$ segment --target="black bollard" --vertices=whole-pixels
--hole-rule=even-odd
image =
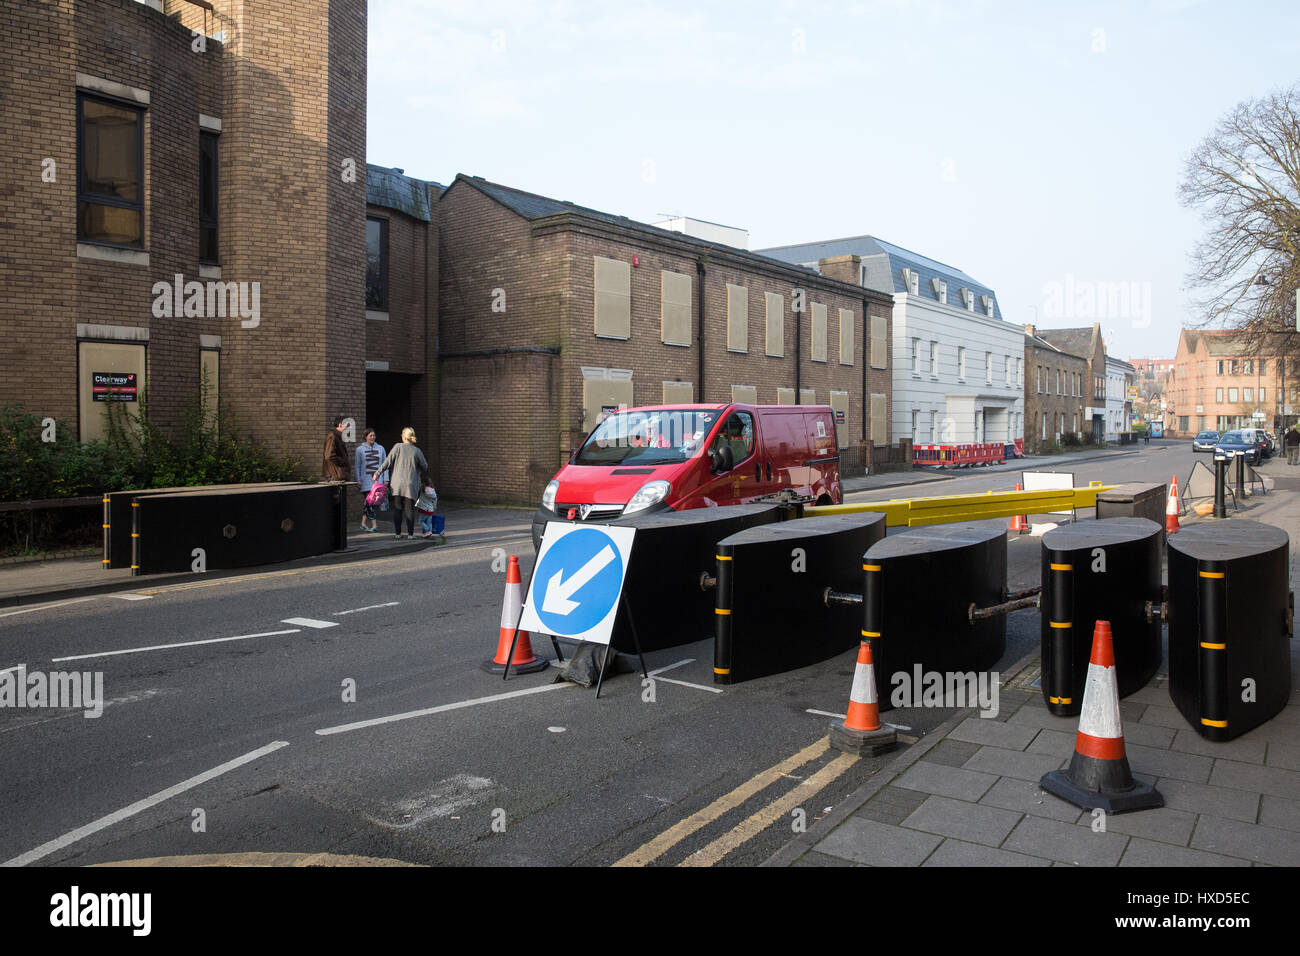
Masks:
[[[1239,504],[1244,501],[1245,497],[1244,475],[1245,473],[1245,452],[1236,452],[1236,487],[1237,500]]]
[[[1214,503],[1213,518],[1226,518],[1225,490],[1227,459],[1216,455],[1214,460],[1215,470]]]

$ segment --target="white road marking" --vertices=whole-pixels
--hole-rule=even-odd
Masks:
[[[0,865],[6,867],[18,867],[32,863],[104,829],[237,768],[288,745],[287,741],[277,741],[206,771],[74,830],[5,862]]]
[[[444,705],[341,725],[315,730],[316,735],[331,735],[383,724],[465,708],[477,705],[556,690],[575,687],[579,685],[567,682],[559,684],[548,684]]]
[[[723,689],[669,678],[659,677],[652,677],[652,679],[672,684],[694,688],[717,694],[723,694]]]
[[[665,672],[669,671],[693,662],[695,659],[686,659],[672,664],[649,671],[649,676],[653,677]]]
[[[397,606],[400,602],[395,601],[391,602],[336,612],[332,612],[335,616],[339,616],[392,606]]]
[[[0,613],[0,618],[33,612],[34,611],[46,610],[59,607],[92,600],[95,596],[86,596],[67,600],[41,604],[26,608]]]
[[[296,629],[274,631],[220,638],[134,648],[80,655],[68,656],[52,659],[52,662],[59,662],[129,654],[151,651],[203,645],[289,634],[298,633],[300,629]]]
[[[284,619],[279,623],[284,623],[302,627],[320,629],[338,626],[338,622],[320,620],[308,618],[292,618],[288,619]]]
[[[126,594],[113,594],[112,597],[123,600],[132,601],[138,601],[151,599],[154,596],[150,594],[128,593]]]

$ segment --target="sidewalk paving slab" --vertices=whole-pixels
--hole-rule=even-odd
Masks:
[[[893,826],[855,816],[846,821],[817,846],[819,852],[874,866],[919,866],[942,841],[941,837],[920,831]]]
[[[1251,867],[1251,861],[1184,847],[1176,847],[1135,837],[1130,840],[1118,866],[1125,867]]]
[[[938,795],[932,795],[901,824],[905,827],[993,847],[999,846],[1022,817],[1019,813]]]
[[[978,801],[998,780],[997,776],[921,760],[908,769],[895,783],[894,787],[921,791],[928,794],[946,796],[969,801]]]
[[[1300,832],[1300,801],[1286,799],[1269,795],[1262,795],[1258,822],[1263,825]]]
[[[1191,843],[1191,847],[1279,866],[1300,866],[1300,837],[1295,832],[1218,817],[1204,816],[1199,821]]]
[[[1129,840],[1128,836],[1111,832],[1094,832],[1090,826],[1063,823],[1035,816],[1026,816],[1016,827],[1004,844],[1005,848],[1070,864],[1090,866],[1113,866],[1117,864]]]
[[[992,867],[1051,866],[1051,861],[1046,859],[989,847],[949,838],[922,864],[926,867]]]

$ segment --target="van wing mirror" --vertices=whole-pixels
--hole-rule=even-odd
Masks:
[[[718,459],[718,472],[723,472],[730,471],[734,466],[734,460],[732,451],[729,444],[723,444],[717,453]]]

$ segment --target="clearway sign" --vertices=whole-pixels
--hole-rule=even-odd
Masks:
[[[633,528],[577,525],[565,522],[548,522],[520,624],[520,628],[594,643],[609,644],[635,533]]]

